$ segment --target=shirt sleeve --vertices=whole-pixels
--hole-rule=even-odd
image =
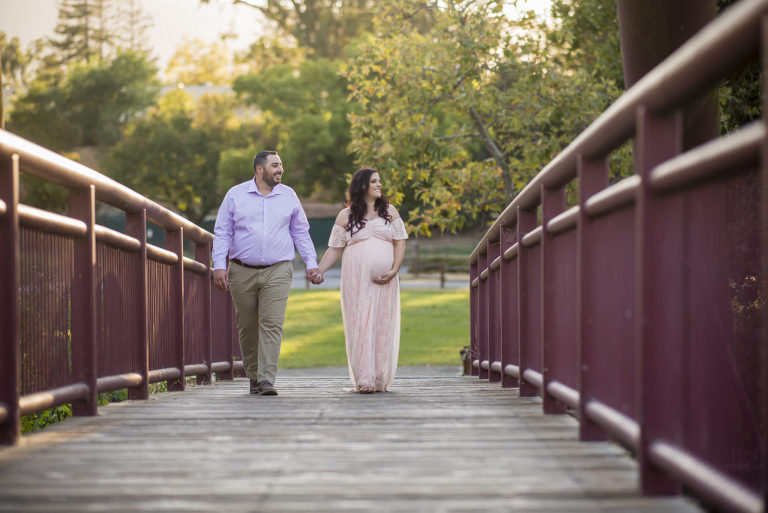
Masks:
[[[329,238],[328,247],[338,248],[342,248],[346,246],[347,241],[346,239],[347,231],[345,228],[334,223],[331,233]]]
[[[403,240],[408,239],[408,235],[404,224],[401,218],[397,218],[392,222],[393,234],[393,240]]]
[[[232,197],[228,192],[219,208],[214,228],[214,236],[212,250],[213,270],[226,269],[226,261],[229,251],[233,233],[233,218]]]
[[[291,237],[295,245],[305,264],[307,269],[313,269],[318,267],[316,252],[309,233],[309,222],[298,198],[294,192],[294,196],[296,203],[296,208],[293,213],[290,222],[289,229]]]

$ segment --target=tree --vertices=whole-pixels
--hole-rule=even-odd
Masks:
[[[408,218],[412,228],[428,235],[432,229],[455,230],[479,218],[494,217],[532,177],[618,96],[621,85],[595,71],[586,58],[600,53],[572,45],[577,37],[548,38],[551,29],[534,18],[527,17],[512,23],[503,15],[502,2],[487,0],[422,1],[390,0],[380,7],[374,23],[378,30],[359,47],[359,54],[347,70],[352,100],[361,104],[361,113],[352,115],[352,148],[360,165],[374,161],[388,181],[390,197],[413,207]],[[411,20],[424,19],[427,11],[432,25],[416,27]],[[602,65],[612,59],[592,59]],[[602,27],[617,33],[618,26]],[[610,8],[609,0],[602,0],[604,7]]]
[[[123,127],[154,102],[159,88],[155,69],[143,54],[131,52],[121,52],[109,63],[93,63],[75,66],[65,76],[41,74],[31,83],[29,89],[15,101],[9,120],[9,129],[37,143],[57,151],[63,151],[86,145],[111,145],[119,139]]]
[[[235,81],[233,87],[236,93],[245,99],[246,104],[256,106],[263,113],[265,133],[273,135],[277,141],[277,147],[289,172],[296,179],[292,182],[301,195],[313,195],[317,198],[337,201],[342,198],[346,185],[346,174],[352,172],[353,161],[347,150],[350,130],[348,118],[353,106],[347,100],[346,80],[340,73],[340,63],[323,59],[302,61],[298,66],[284,65],[273,66],[258,73],[240,76]]]
[[[196,85],[201,84],[223,85],[231,83],[231,56],[226,45],[220,42],[206,43],[197,38],[192,40],[186,40],[178,47],[168,63],[165,74],[168,82],[174,84]]]
[[[338,59],[344,57],[344,49],[350,41],[371,28],[371,13],[378,3],[373,0],[305,0],[301,1],[291,0],[233,0],[234,4],[247,5],[260,11],[266,19],[276,24],[280,31],[295,38],[299,47],[306,49],[310,58]],[[205,4],[211,0],[200,0]]]
[[[194,125],[193,113],[189,109],[193,101],[182,91],[175,91],[163,98],[158,108],[152,110],[149,115],[132,123],[125,132],[123,138],[108,152],[105,167],[111,176],[139,192],[160,202],[198,224],[220,201],[216,180],[220,146],[210,132]]]
[[[116,18],[118,25],[119,42],[122,47],[129,50],[139,52],[148,52],[147,41],[147,32],[152,25],[152,20],[150,16],[142,10],[140,0],[124,0],[117,4],[117,13]]]
[[[94,58],[100,60],[104,59],[110,50],[115,47],[115,36],[110,30],[112,5],[111,0],[61,0],[58,16],[58,22],[54,30],[58,38],[49,38],[49,44],[54,50],[54,54],[49,56],[48,61],[50,67],[57,67],[72,63],[85,63]]]

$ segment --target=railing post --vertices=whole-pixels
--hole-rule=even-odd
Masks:
[[[596,342],[587,328],[592,325],[594,317],[598,315],[590,298],[594,296],[592,289],[597,283],[596,277],[600,272],[593,263],[592,252],[594,248],[592,221],[587,213],[586,202],[593,195],[608,186],[609,162],[607,158],[592,160],[579,153],[577,167],[579,187],[579,203],[580,207],[577,237],[577,302],[577,326],[578,360],[577,364],[579,379],[579,440],[584,441],[601,441],[607,438],[606,433],[587,417],[585,409],[588,401],[594,395],[593,384],[594,378],[593,353]]]
[[[658,164],[680,153],[682,144],[682,117],[679,113],[663,117],[640,107],[638,111],[637,122],[636,167],[642,179],[636,209],[636,279],[637,293],[636,340],[638,355],[638,406],[641,434],[638,454],[641,486],[644,493],[656,495],[675,494],[680,493],[680,484],[653,465],[650,459],[650,445],[656,440],[662,439],[677,446],[681,446],[685,401],[685,366],[686,358],[685,335],[689,312],[685,308],[684,289],[687,279],[687,271],[682,264],[679,273],[671,279],[661,273],[664,260],[685,263],[685,252],[681,210],[686,208],[687,200],[663,201],[650,187],[650,172]],[[669,223],[678,223],[670,228]]]
[[[488,264],[488,284],[487,288],[488,300],[488,359],[489,363],[488,376],[489,382],[500,382],[502,374],[492,370],[492,364],[497,361],[501,361],[500,340],[500,320],[502,315],[500,297],[500,277],[499,268],[492,269],[492,264],[500,255],[500,245],[498,242],[494,243],[489,242],[487,246]]]
[[[487,252],[478,255],[478,260],[480,277],[478,287],[478,296],[479,300],[478,304],[479,312],[478,319],[479,323],[478,338],[478,357],[480,364],[478,371],[478,378],[483,379],[488,379],[489,371],[487,368],[483,368],[483,363],[488,361],[489,322],[488,287],[488,257]]]
[[[134,299],[137,315],[136,321],[139,325],[138,334],[132,354],[136,371],[142,376],[142,382],[139,386],[128,389],[128,398],[135,400],[146,400],[149,396],[149,381],[148,377],[149,369],[149,335],[148,312],[148,292],[147,287],[148,267],[146,238],[147,234],[146,225],[146,208],[136,213],[126,213],[126,233],[139,240],[141,246],[139,251],[135,256],[135,275],[134,275],[136,295]]]
[[[470,329],[470,352],[469,356],[470,364],[470,375],[474,376],[478,376],[478,370],[473,364],[474,360],[478,357],[479,352],[478,347],[478,308],[479,298],[478,294],[479,286],[479,276],[477,260],[470,264]]]
[[[172,391],[185,391],[185,376],[184,367],[185,363],[184,294],[183,229],[172,230],[165,230],[165,248],[178,256],[177,266],[173,277],[169,299],[175,307],[170,310],[176,313],[176,319],[174,319],[175,335],[172,345],[174,352],[174,366],[178,368],[181,374],[179,378],[167,382],[167,390]]]
[[[768,132],[763,140],[761,156],[759,182],[761,186],[761,201],[762,209],[760,221],[762,230],[760,235],[761,267],[762,280],[760,293],[760,297],[768,298]],[[768,126],[768,15],[764,15],[761,20],[761,65],[762,121],[764,126]],[[762,426],[768,425],[768,347],[763,346],[761,368],[763,378],[761,390],[762,388]],[[763,449],[763,511],[768,513],[768,443],[764,438]],[[762,309],[762,328],[764,332],[768,331],[768,305],[764,302]]]
[[[20,414],[18,404],[20,392],[20,353],[19,308],[20,252],[18,205],[18,192],[19,178],[18,155],[14,154],[10,158],[0,160],[0,198],[5,204],[5,213],[0,215],[0,254],[0,341],[0,405],[4,406],[7,415],[0,422],[0,444],[13,444],[20,438]]]
[[[211,245],[209,241],[204,243],[197,243],[195,246],[195,259],[206,267],[205,282],[203,289],[203,300],[202,311],[195,314],[202,316],[202,329],[201,338],[203,339],[205,346],[204,350],[206,363],[208,366],[208,373],[204,375],[197,375],[196,380],[197,384],[210,384],[212,371],[211,367],[212,363],[211,320],[211,276],[212,274],[210,266],[211,252]]]
[[[221,333],[212,333],[212,339],[215,335],[217,341],[223,339],[223,343],[226,349],[227,361],[230,365],[228,370],[217,374],[217,379],[222,380],[233,380],[235,375],[234,366],[234,340],[232,325],[232,303],[228,293],[226,293],[226,303],[224,319]],[[214,288],[210,287],[212,298],[214,292]]]
[[[556,216],[564,211],[566,206],[565,188],[549,189],[542,185],[541,190],[542,221],[541,258],[541,319],[543,388],[541,392],[543,400],[543,412],[549,414],[566,413],[567,405],[553,398],[547,391],[547,386],[552,377],[550,368],[552,364],[553,352],[549,335],[550,327],[556,316],[554,301],[554,296],[557,292],[557,283],[550,283],[551,279],[547,275],[548,270],[554,265],[554,255],[551,249],[551,236],[546,229],[547,223]]]
[[[518,255],[518,299],[517,303],[518,309],[518,340],[520,345],[519,358],[520,382],[519,393],[521,397],[532,397],[539,394],[539,388],[523,379],[523,372],[528,368],[530,356],[528,346],[526,342],[529,337],[526,316],[524,312],[529,292],[526,284],[527,262],[530,258],[529,252],[523,247],[522,242],[523,237],[537,227],[537,214],[535,210],[524,210],[518,206],[517,213],[517,228],[519,244]]]
[[[506,260],[503,255],[518,242],[515,227],[502,227],[500,231],[500,251],[502,258],[499,271],[500,275],[501,332],[500,336],[501,344],[502,378],[502,388],[519,387],[519,379],[506,374],[505,370],[507,365],[519,365],[518,318],[517,301],[518,293],[517,268],[517,257],[511,260]]]
[[[87,228],[85,236],[74,241],[74,278],[72,282],[71,307],[71,341],[72,379],[73,383],[84,383],[88,386],[89,394],[87,398],[73,403],[73,415],[96,415],[98,411],[97,366],[96,321],[96,250],[95,227],[95,186],[91,185],[88,189],[69,191],[69,208],[70,216],[84,222]]]

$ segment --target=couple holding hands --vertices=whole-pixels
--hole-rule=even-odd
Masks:
[[[341,305],[350,377],[358,393],[385,392],[395,377],[399,347],[400,313],[398,272],[404,258],[407,235],[402,219],[383,194],[380,176],[375,169],[363,168],[354,173],[349,186],[347,205],[338,215],[333,226],[327,249],[318,266],[314,246],[309,235],[309,223],[294,190],[281,183],[283,168],[278,152],[264,150],[254,157],[254,179],[230,188],[221,205],[215,223],[213,249],[214,285],[221,290],[229,290],[236,310],[236,320],[245,372],[250,380],[250,393],[262,395],[277,395],[274,385],[282,336],[282,329],[293,272],[294,244],[306,265],[306,279],[315,284],[323,283],[326,272],[343,253],[341,276]]]

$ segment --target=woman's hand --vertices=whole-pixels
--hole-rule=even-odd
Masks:
[[[394,277],[398,275],[398,269],[390,269],[390,270],[377,277],[373,279],[373,282],[380,285],[384,285],[391,281]]]

